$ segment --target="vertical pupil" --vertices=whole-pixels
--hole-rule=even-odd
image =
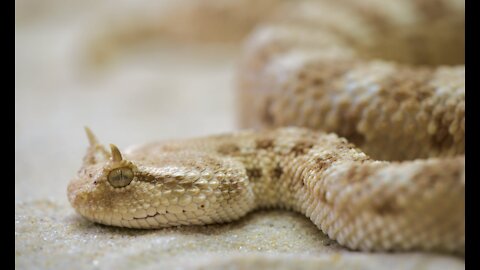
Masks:
[[[118,187],[122,187],[127,185],[132,181],[133,177],[133,173],[129,169],[123,168],[121,169],[117,169],[111,172],[111,173],[108,177],[108,179],[113,186]]]

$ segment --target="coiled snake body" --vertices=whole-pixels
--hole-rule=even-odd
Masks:
[[[328,236],[351,249],[374,251],[426,250],[463,254],[465,245],[464,88],[464,66],[429,68],[414,66],[419,64],[458,64],[462,61],[463,11],[462,1],[437,0],[392,1],[382,6],[385,1],[345,1],[291,3],[251,36],[246,46],[239,76],[239,116],[242,127],[268,127],[272,129],[257,131],[250,130],[189,140],[152,143],[132,148],[121,153],[114,144],[108,152],[87,129],[90,144],[81,169],[68,186],[68,198],[78,213],[93,221],[109,225],[136,228],[157,228],[171,226],[228,222],[240,218],[254,209],[270,207],[290,209],[305,214]],[[287,125],[304,126],[322,131],[291,127],[280,128]],[[439,49],[459,47],[448,54]],[[374,159],[405,161],[401,162],[378,161]],[[390,60],[404,62],[413,66],[395,63]],[[452,35],[452,39],[445,39],[445,33]],[[367,153],[363,153],[343,136]]]

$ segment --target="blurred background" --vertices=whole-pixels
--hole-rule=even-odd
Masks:
[[[172,28],[161,29],[162,19],[168,17],[173,2],[188,12],[180,1],[103,1],[17,0],[16,4],[15,33],[15,199],[19,201],[50,197],[66,202],[65,190],[67,183],[79,167],[88,143],[83,128],[86,124],[92,129],[103,143],[116,143],[122,148],[132,144],[164,139],[197,136],[233,130],[235,126],[234,115],[233,75],[239,51],[239,42],[229,42],[238,38],[198,40],[209,35],[200,33],[196,40],[188,40],[191,36],[181,34],[185,23],[180,17]]]

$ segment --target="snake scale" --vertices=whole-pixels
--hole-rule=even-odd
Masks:
[[[438,48],[462,44],[458,38],[464,33],[456,30],[463,24],[463,9],[460,1],[427,0],[393,1],[382,8],[377,8],[382,1],[311,1],[305,4],[290,3],[250,36],[246,45],[239,75],[239,115],[241,127],[258,128],[205,137],[152,143],[132,147],[122,152],[113,144],[109,150],[99,142],[90,130],[86,129],[90,144],[81,168],[68,187],[68,199],[79,214],[97,223],[130,228],[158,228],[171,226],[212,224],[233,221],[258,208],[282,208],[303,213],[322,231],[342,245],[354,250],[371,251],[398,251],[417,250],[465,254],[465,240],[464,73],[465,67],[458,64],[463,54],[460,50],[447,55]],[[439,42],[410,43],[428,35]],[[433,68],[416,66],[425,63],[435,66],[443,61],[450,65]],[[396,49],[382,52],[382,47],[397,45]],[[445,15],[450,19],[445,22],[437,19]],[[448,40],[441,39],[445,33],[453,37]],[[381,40],[388,33],[395,34]],[[413,32],[404,29],[420,29]]]

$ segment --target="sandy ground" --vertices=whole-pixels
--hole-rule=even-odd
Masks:
[[[227,269],[346,269],[464,269],[464,260],[456,257],[420,253],[402,254],[373,254],[349,252],[330,240],[306,218],[298,214],[284,211],[259,211],[231,224],[151,230],[132,230],[102,226],[86,221],[74,212],[66,199],[66,185],[80,165],[87,143],[83,130],[84,125],[90,126],[103,143],[116,143],[120,148],[133,144],[162,139],[196,136],[235,130],[233,79],[239,49],[235,47],[199,46],[164,42],[147,45],[123,56],[104,69],[94,70],[83,64],[83,41],[89,19],[80,12],[85,5],[67,14],[58,12],[46,17],[45,11],[36,17],[26,12],[19,12],[15,33],[15,104],[15,269]],[[18,1],[19,7],[28,6],[28,1]]]

